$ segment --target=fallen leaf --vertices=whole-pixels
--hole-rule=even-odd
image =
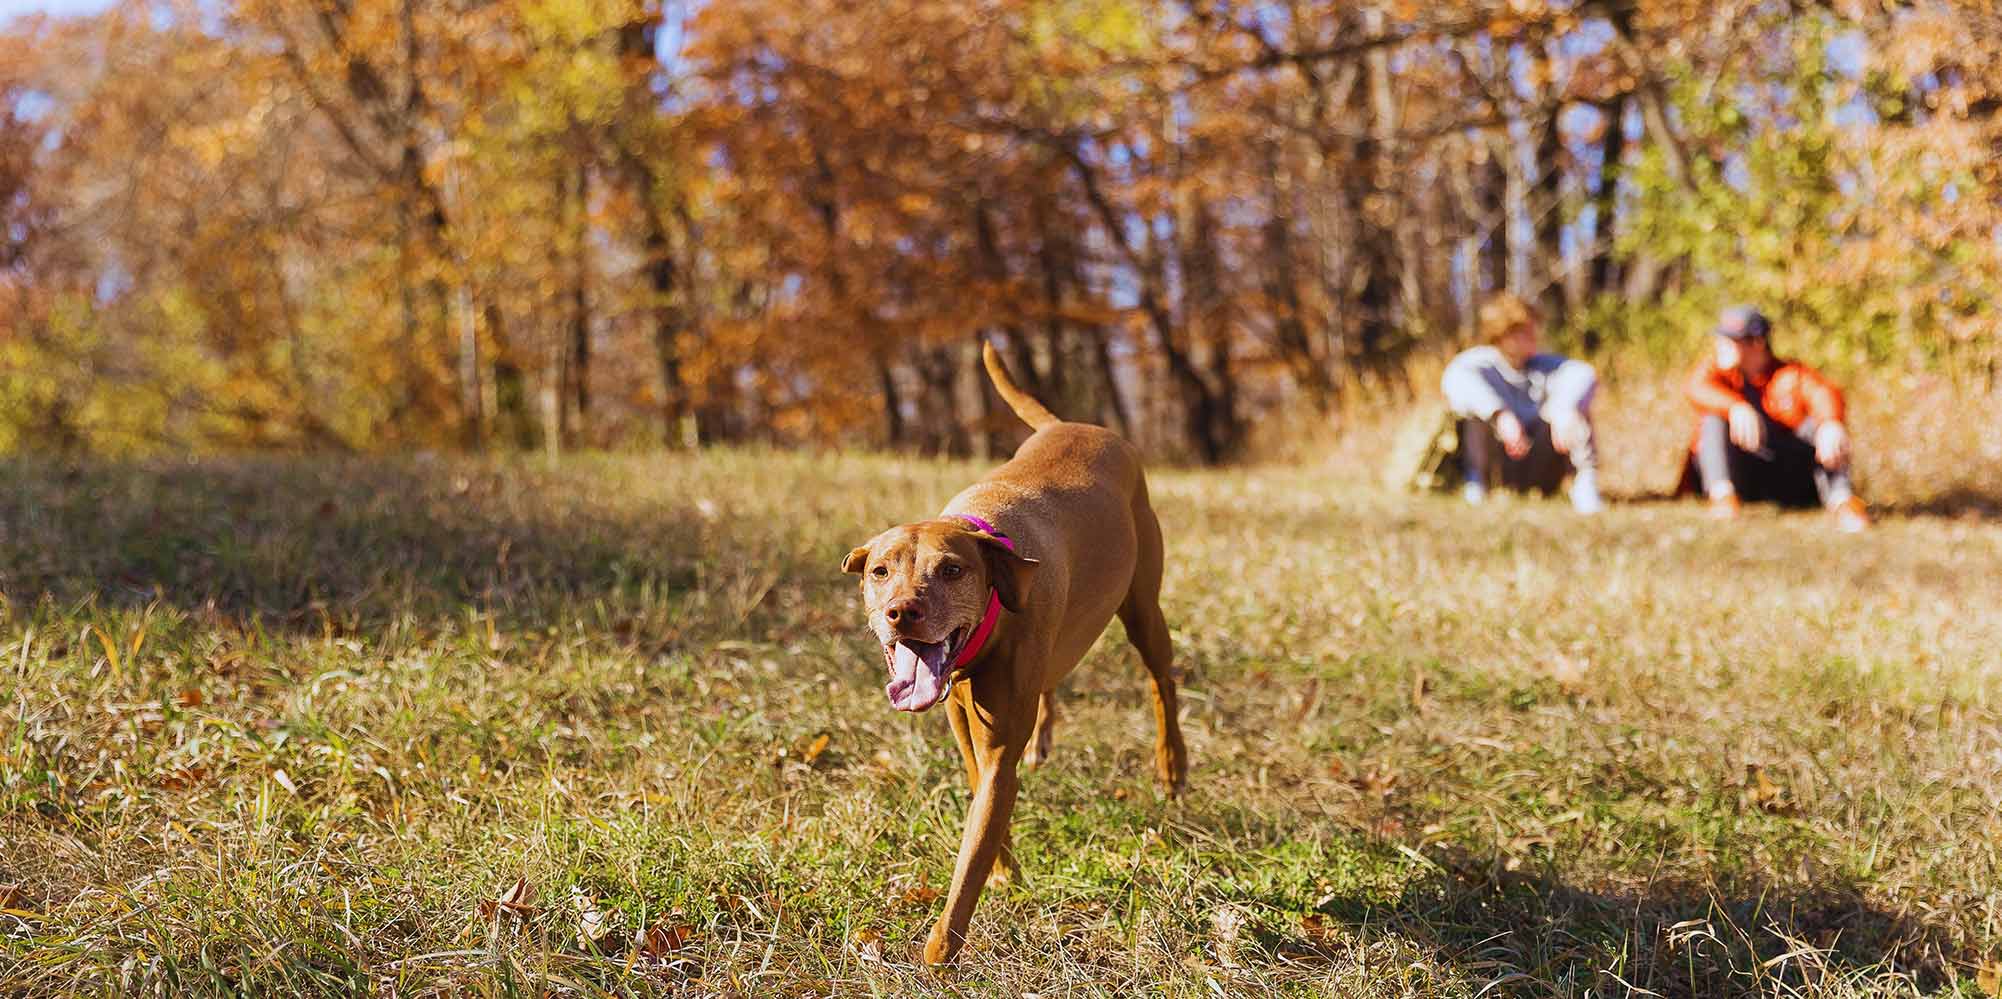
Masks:
[[[196,765],[179,768],[160,777],[157,782],[162,789],[173,791],[180,791],[189,789],[204,781],[208,774],[206,767]]]
[[[272,771],[272,778],[288,792],[295,796],[299,796],[299,791],[296,785],[283,768]]]
[[[1237,952],[1241,932],[1248,920],[1240,910],[1230,906],[1222,906],[1211,911],[1210,920],[1218,960],[1225,968],[1236,969],[1240,967]]]
[[[1983,994],[1994,999],[2002,999],[2002,962],[1984,962],[1976,971],[1976,983]]]
[[[928,904],[939,898],[941,893],[938,889],[921,885],[903,892],[901,898],[905,903],[914,904]]]
[[[807,748],[801,757],[807,765],[812,766],[828,748],[831,741],[830,734],[822,733]]]
[[[540,910],[531,904],[535,889],[524,877],[520,877],[504,892],[494,899],[484,900],[479,903],[478,912],[482,919],[491,921],[503,914],[524,918],[537,914]]]
[[[1335,927],[1326,916],[1318,912],[1310,912],[1300,918],[1301,933],[1308,939],[1316,943],[1323,943],[1335,932]]]
[[[1770,812],[1783,812],[1791,806],[1785,789],[1770,779],[1763,765],[1757,764],[1747,764],[1744,798],[1757,808]]]
[[[1396,785],[1399,778],[1397,773],[1372,768],[1355,781],[1354,785],[1368,794],[1380,797],[1387,796]]]
[[[1116,800],[1123,801],[1129,797],[1130,793],[1128,789],[1124,787],[1119,787],[1114,789],[1111,796]]]
[[[594,899],[578,885],[571,888],[571,904],[577,915],[578,939],[580,947],[589,950],[597,950],[600,942],[611,932],[614,914],[608,914],[598,908]]]
[[[176,705],[183,708],[191,708],[201,706],[204,702],[204,696],[201,690],[196,688],[190,688],[178,692],[174,698]]]
[[[1428,675],[1421,669],[1414,674],[1410,696],[1411,704],[1414,711],[1421,715],[1428,714],[1430,709],[1428,698],[1428,693],[1430,685]]]
[[[881,963],[881,935],[875,930],[865,927],[855,930],[850,939],[851,944],[855,947],[859,957],[865,961]]]
[[[667,961],[670,955],[691,945],[695,939],[695,927],[683,921],[679,914],[671,914],[648,928],[640,935],[635,944],[640,955],[659,961]]]

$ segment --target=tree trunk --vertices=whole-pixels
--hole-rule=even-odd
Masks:
[[[1230,364],[1230,306],[1222,282],[1224,266],[1217,236],[1218,225],[1209,205],[1191,192],[1184,195],[1183,222],[1176,229],[1182,281],[1184,323],[1189,329],[1191,342],[1208,347],[1207,378],[1192,351],[1181,353],[1179,380],[1187,387],[1186,418],[1190,436],[1205,464],[1219,464],[1232,454],[1243,436],[1236,414],[1234,377]]]
[[[1010,373],[1017,383],[1039,399],[1043,398],[1043,382],[1031,340],[1020,326],[1011,322],[1003,322],[999,327],[1006,332],[1006,343],[1002,345],[1003,352],[1009,356]],[[988,204],[983,200],[975,206],[975,234],[982,278],[997,289],[1006,285],[1009,279],[1008,269],[991,216]]]
[[[1480,285],[1473,296],[1476,303],[1489,294],[1509,289],[1515,274],[1513,266],[1514,237],[1511,232],[1511,182],[1506,164],[1507,143],[1484,137],[1474,140],[1487,144],[1487,153],[1476,174],[1476,193],[1490,221],[1482,244],[1479,265]]]
[[[1587,275],[1587,295],[1592,298],[1612,294],[1619,282],[1615,227],[1619,175],[1625,152],[1625,119],[1629,98],[1620,98],[1605,103],[1599,108],[1606,121],[1600,145],[1601,157],[1599,182],[1594,201],[1594,221],[1590,244],[1590,264]]]
[[[650,296],[651,334],[662,390],[661,418],[664,444],[669,447],[701,443],[687,440],[684,425],[687,409],[687,394],[682,382],[678,336],[681,324],[675,305],[677,269],[674,253],[656,213],[649,209],[649,221],[643,239],[643,251],[646,256],[645,268]]]
[[[713,437],[719,420],[690,419],[689,391],[682,381],[681,337],[691,326],[692,310],[676,303],[689,300],[680,284],[693,278],[691,269],[681,266],[667,220],[671,201],[685,233],[693,231],[677,193],[671,194],[661,173],[649,159],[644,124],[652,120],[657,98],[651,87],[660,67],[654,51],[662,18],[658,7],[647,4],[637,17],[617,27],[615,46],[624,75],[624,112],[610,131],[621,172],[633,187],[643,219],[641,241],[649,298],[650,335],[661,385],[662,440],[666,447],[694,446]]]
[[[1548,327],[1563,326],[1567,302],[1564,293],[1567,263],[1563,249],[1565,152],[1560,128],[1561,106],[1554,105],[1535,131],[1534,162],[1536,196],[1529,206],[1534,215],[1534,244],[1533,258],[1538,275],[1531,286],[1537,290],[1532,299],[1540,305]]]
[[[1134,244],[1116,210],[1098,182],[1098,176],[1074,142],[1068,142],[1057,149],[1070,164],[1105,237],[1110,240],[1133,273],[1140,308],[1154,330],[1185,415],[1185,424],[1190,436],[1189,442],[1204,462],[1217,463],[1224,457],[1222,444],[1210,436],[1217,404],[1212,392],[1178,341],[1174,319],[1164,303],[1164,270],[1159,254],[1151,250],[1144,254]]]
[[[1130,440],[1134,438],[1135,424],[1130,407],[1118,384],[1110,346],[1110,337],[1107,331],[1101,328],[1090,332],[1090,346],[1094,368],[1100,383],[1108,425]]]
[[[875,361],[877,372],[885,422],[886,447],[894,450],[903,448],[907,442],[907,430],[902,408],[901,394],[891,363],[887,357],[879,353]]]
[[[1397,327],[1408,331],[1423,315],[1417,235],[1402,201],[1401,181],[1410,166],[1403,150],[1401,111],[1395,99],[1388,47],[1374,46],[1367,55],[1372,136],[1375,161],[1375,189],[1384,206],[1395,205],[1391,219],[1378,221],[1388,230],[1390,250],[1386,277],[1393,282],[1395,315],[1388,318]],[[1369,37],[1382,37],[1386,32],[1386,17],[1382,7],[1370,7],[1363,11],[1363,24]]]
[[[570,237],[573,256],[569,294],[570,404],[574,406],[575,418],[574,432],[578,441],[588,436],[592,402],[590,380],[592,356],[588,286],[590,274],[589,236],[589,168],[580,162],[569,177]]]
[[[537,429],[531,413],[526,374],[505,325],[504,315],[496,302],[488,301],[482,311],[494,347],[491,377],[494,403],[492,429],[495,438],[521,451],[532,451],[537,443]]]
[[[1325,414],[1336,396],[1326,360],[1318,356],[1309,337],[1297,280],[1297,269],[1293,241],[1292,220],[1297,215],[1276,146],[1267,150],[1267,214],[1263,229],[1264,270],[1263,283],[1275,345],[1312,405]]]
[[[940,454],[963,458],[971,453],[970,443],[958,401],[956,347],[917,347],[913,352],[914,366],[923,384],[923,394],[918,401],[919,417],[923,421],[921,445],[927,454]]]
[[[539,392],[542,416],[542,441],[546,456],[552,463],[560,458],[565,429],[563,397],[565,357],[560,340],[552,336],[548,341],[546,369]]]
[[[1357,360],[1363,365],[1378,369],[1387,362],[1397,331],[1395,310],[1398,293],[1395,273],[1396,240],[1381,211],[1372,211],[1391,168],[1382,160],[1381,128],[1374,124],[1376,111],[1372,105],[1362,103],[1369,98],[1369,90],[1357,90],[1355,114],[1372,119],[1369,137],[1356,143],[1355,161],[1370,166],[1362,182],[1349,185],[1350,215],[1356,222],[1355,271],[1350,283],[1357,320]]]
[[[970,444],[974,457],[985,460],[999,456],[1005,449],[1000,430],[1006,420],[1011,419],[985,371],[982,355],[983,336],[976,334],[963,350],[962,366],[968,371],[971,379],[974,404],[975,430]]]

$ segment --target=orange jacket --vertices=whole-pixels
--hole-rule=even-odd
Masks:
[[[1805,364],[1776,358],[1775,365],[1760,388],[1759,406],[1767,416],[1790,429],[1798,429],[1802,423],[1811,418],[1824,422],[1846,423],[1846,404],[1841,390],[1825,376]],[[1737,368],[1720,368],[1713,358],[1706,358],[1692,372],[1686,383],[1686,395],[1701,416],[1727,416],[1732,406],[1750,401],[1746,395],[1746,379]]]

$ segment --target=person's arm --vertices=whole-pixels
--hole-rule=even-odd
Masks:
[[[1840,388],[1818,371],[1805,365],[1798,365],[1801,391],[1805,402],[1808,417],[1824,424],[1846,425],[1846,401]]]
[[[1485,350],[1476,348],[1461,353],[1450,362],[1442,376],[1441,389],[1454,415],[1490,421],[1504,408],[1505,402],[1486,377],[1490,361]]]
[[[1723,380],[1723,373],[1707,358],[1694,369],[1685,384],[1686,395],[1691,404],[1700,412],[1707,415],[1728,416],[1734,407],[1747,404],[1745,397]]]
[[[1849,459],[1850,439],[1846,424],[1846,402],[1840,388],[1819,372],[1805,365],[1797,365],[1799,386],[1808,418],[1817,423],[1813,441],[1817,460],[1824,467],[1835,469],[1842,467]]]

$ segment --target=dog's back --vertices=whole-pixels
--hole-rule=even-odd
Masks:
[[[1094,425],[1060,420],[1045,405],[1015,383],[992,344],[983,344],[983,363],[999,395],[1035,433],[1018,448],[1012,459],[983,478],[982,483],[1015,480],[1034,483],[1038,489],[1083,489],[1112,487],[1130,500],[1141,479],[1141,460],[1137,448],[1113,431]]]

